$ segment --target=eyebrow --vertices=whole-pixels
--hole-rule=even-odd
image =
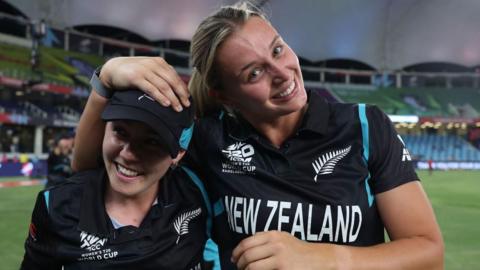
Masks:
[[[251,62],[242,67],[240,71],[237,75],[238,76],[240,76],[244,71],[256,63],[255,62],[254,60],[253,62]],[[280,35],[276,35],[272,41],[271,42],[269,46],[269,48],[272,48],[275,44],[277,41],[278,40],[280,39]]]

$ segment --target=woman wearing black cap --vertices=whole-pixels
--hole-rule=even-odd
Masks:
[[[191,41],[191,53],[193,69],[189,84],[199,118],[187,156],[189,161],[204,181],[214,206],[214,238],[219,246],[222,269],[443,269],[443,240],[431,206],[412,165],[411,157],[387,116],[376,107],[363,104],[328,103],[317,93],[305,89],[298,57],[263,15],[244,4],[222,8],[201,22]],[[92,86],[97,91],[104,87],[138,87],[162,103],[180,110],[182,105],[188,106],[188,91],[173,68],[159,58],[113,58],[106,63],[99,74],[102,84]],[[93,91],[77,132],[76,144],[82,146],[74,157],[74,166],[79,169],[95,166],[89,160],[93,150],[87,143],[86,131],[102,132],[98,111],[104,101]],[[389,233],[390,241],[385,240],[385,230]]]
[[[202,255],[209,232],[206,223],[209,211],[204,199],[203,186],[191,171],[185,168],[169,169],[182,158],[189,143],[193,126],[193,111],[188,109],[178,113],[170,108],[163,107],[141,91],[132,90],[115,93],[103,112],[102,118],[106,123],[102,149],[104,166],[100,169],[79,173],[62,184],[39,192],[25,246],[26,252],[20,269],[135,269],[207,269]]]

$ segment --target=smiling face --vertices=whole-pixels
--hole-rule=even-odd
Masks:
[[[103,144],[103,156],[106,169],[109,179],[109,186],[114,193],[127,197],[135,197],[142,196],[146,194],[156,195],[159,181],[164,175],[174,160],[162,146],[161,141],[157,134],[146,125],[140,122],[134,121],[119,120],[107,122]]]
[[[216,59],[217,67],[221,75],[221,89],[217,91],[219,99],[225,104],[235,108],[250,122],[255,125],[256,121],[271,122],[282,116],[293,114],[301,114],[301,109],[306,105],[307,97],[297,56],[269,23],[259,17],[254,16],[249,19],[236,31],[222,43],[218,49]]]

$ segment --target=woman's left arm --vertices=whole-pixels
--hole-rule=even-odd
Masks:
[[[298,239],[287,233],[274,231],[262,232],[243,240],[233,251],[232,259],[240,269],[377,269],[443,269],[444,246],[441,234],[432,207],[419,181],[413,181],[376,195],[378,208],[391,240],[392,241],[368,247],[356,247],[332,244],[310,243]]]

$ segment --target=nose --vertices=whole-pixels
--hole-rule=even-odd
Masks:
[[[131,160],[136,160],[138,159],[137,155],[137,151],[133,146],[131,142],[124,144],[119,154],[123,159],[133,161]]]
[[[269,66],[268,72],[269,70],[269,72],[272,76],[273,83],[278,84],[280,84],[290,79],[290,73],[288,69],[279,62],[277,61],[272,61],[272,62]]]

